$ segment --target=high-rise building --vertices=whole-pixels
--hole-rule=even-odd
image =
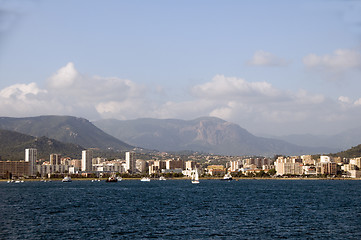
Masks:
[[[36,167],[37,153],[37,149],[33,148],[28,148],[30,149],[25,149],[25,162],[29,162],[29,175],[32,176],[36,174]]]
[[[166,169],[183,169],[184,167],[184,161],[182,160],[167,160],[165,161],[166,163]]]
[[[194,161],[187,161],[185,165],[187,166],[185,166],[186,170],[192,170],[196,168],[196,162]]]
[[[82,152],[81,169],[83,171],[92,171],[92,154],[91,150],[83,150]]]
[[[61,155],[57,154],[50,154],[50,165],[61,165]]]
[[[125,155],[126,165],[126,169],[125,169],[128,173],[132,174],[136,173],[136,161],[134,152],[126,152]]]

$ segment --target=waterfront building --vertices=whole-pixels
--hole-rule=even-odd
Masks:
[[[90,150],[83,150],[82,152],[81,169],[83,171],[92,171],[92,151]]]
[[[306,165],[308,166],[303,166],[303,173],[306,175],[317,175],[316,167],[314,166],[310,166]]]
[[[128,173],[133,174],[137,173],[136,172],[136,164],[135,153],[133,152],[126,152],[125,155],[126,165],[126,169],[125,169]]]
[[[65,157],[61,158],[61,164],[64,165],[72,165],[71,162],[72,159],[69,157]]]
[[[37,153],[37,149],[33,148],[28,148],[30,149],[25,149],[25,162],[29,162],[29,175],[31,176],[36,175],[36,167]]]
[[[137,159],[136,162],[136,167],[137,171],[139,171],[141,173],[146,173],[148,168],[147,166],[147,162],[145,160]]]
[[[157,174],[161,173],[162,169],[166,169],[166,163],[164,161],[160,160],[155,160],[152,165],[149,165],[149,174]]]
[[[29,176],[30,174],[30,162],[20,161],[0,161],[0,177],[3,178],[20,177],[25,176]]]
[[[58,173],[62,174],[64,173],[68,173],[69,171],[69,165],[50,165],[44,164],[42,165],[38,165],[36,166],[37,172],[38,173],[43,177],[48,175],[49,174]]]
[[[68,173],[71,174],[75,174],[79,172],[79,168],[78,167],[70,166],[69,165]]]
[[[224,175],[225,173],[225,169],[223,165],[210,165],[207,167],[208,173],[209,174],[212,176],[220,175]]]
[[[125,169],[123,163],[120,161],[109,161],[101,163],[97,164],[94,164],[93,166],[97,172],[102,172],[123,173],[125,172]]]
[[[318,162],[316,166],[320,167],[320,174],[327,175],[336,175],[337,173],[337,163],[333,162],[320,162],[319,164]]]
[[[194,161],[186,161],[185,165],[185,169],[188,170],[192,170],[196,168],[196,162]]]
[[[106,158],[98,157],[97,158],[93,158],[92,161],[92,165],[99,164],[100,164],[107,161],[107,159]]]
[[[320,162],[323,163],[327,163],[332,162],[332,161],[331,157],[323,155],[321,156],[320,157]]]
[[[76,167],[77,169],[81,169],[82,165],[82,160],[80,159],[73,159],[69,161],[69,165]]]
[[[234,160],[236,161],[230,161],[230,170],[231,172],[235,172],[237,171],[243,166],[242,161],[238,160]]]
[[[349,163],[355,165],[360,169],[361,169],[361,157],[357,157],[359,158],[351,158],[349,161]]]
[[[166,169],[182,169],[183,171],[184,167],[184,161],[182,160],[176,160],[170,159],[165,161],[166,165]]]
[[[361,170],[350,170],[349,173],[350,173],[350,177],[353,178],[361,178]]]
[[[276,172],[278,172],[276,174],[281,176],[284,175],[301,175],[303,174],[303,170],[302,159],[294,157],[278,157],[275,163],[274,162]]]
[[[316,162],[314,159],[313,160],[311,155],[302,155],[300,158],[302,159],[302,163],[305,165],[315,165],[316,163]]]
[[[50,165],[61,165],[61,155],[59,154],[50,154]]]

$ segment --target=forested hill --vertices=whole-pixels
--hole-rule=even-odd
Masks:
[[[345,158],[348,158],[361,157],[361,144],[358,145],[353,147],[345,151],[341,151],[341,152],[334,154],[337,156]]]
[[[128,150],[133,148],[133,147],[118,139],[102,131],[86,119],[69,116],[39,116],[37,117],[16,118],[4,117],[0,117],[0,129],[10,130],[33,136],[40,137],[45,136],[59,141],[65,143],[71,143],[80,145],[86,148],[115,149],[113,150]]]
[[[81,152],[84,148],[78,145],[69,143],[63,143],[59,141],[45,137],[35,137],[28,135],[12,131],[0,129],[0,152],[1,160],[24,160],[25,152],[25,148],[36,148],[38,151],[38,159],[43,158],[48,160],[51,153],[57,153],[62,155],[70,157],[77,158],[81,157]]]

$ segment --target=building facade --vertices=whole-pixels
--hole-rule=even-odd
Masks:
[[[36,175],[37,171],[36,167],[37,155],[37,149],[33,148],[28,148],[30,149],[25,149],[25,162],[29,162],[29,175],[32,176]]]
[[[136,172],[136,164],[135,153],[133,152],[127,152],[125,153],[126,167],[126,171],[131,174],[135,174]]]
[[[81,169],[83,171],[92,171],[92,154],[91,150],[83,150],[82,152]]]

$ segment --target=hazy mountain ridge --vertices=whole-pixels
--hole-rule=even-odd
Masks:
[[[258,137],[253,135],[238,125],[213,117],[204,117],[188,121],[176,119],[153,119],[147,118],[131,120],[116,120],[112,119],[95,121],[94,124],[104,131],[133,145],[149,149],[156,149],[162,151],[178,151],[185,150],[198,151],[226,155],[255,155],[294,154],[301,154],[316,153],[332,151],[330,148],[319,148],[303,147],[288,143],[282,140]]]
[[[39,138],[24,134],[12,131],[0,129],[0,155],[2,160],[17,160],[24,159],[24,150],[27,148],[38,148],[38,158],[48,159],[51,153],[56,153],[61,154],[65,156],[72,157],[81,157],[81,152],[84,148],[78,145],[69,143],[63,143],[56,140],[45,137],[41,137]]]
[[[359,128],[354,128],[346,130],[336,134],[324,135],[302,134],[295,134],[284,136],[276,136],[272,137],[289,142],[294,144],[306,146],[323,147],[327,146],[338,150],[339,151],[353,147],[359,145],[361,141],[361,127]]]
[[[1,117],[0,120],[0,129],[10,130],[36,137],[44,136],[66,143],[72,143],[80,145],[86,148],[99,148],[104,149],[111,148],[119,150],[124,150],[133,148],[129,144],[125,143],[118,139],[104,132],[85,119],[69,116],[40,116],[36,117],[19,118]]]

